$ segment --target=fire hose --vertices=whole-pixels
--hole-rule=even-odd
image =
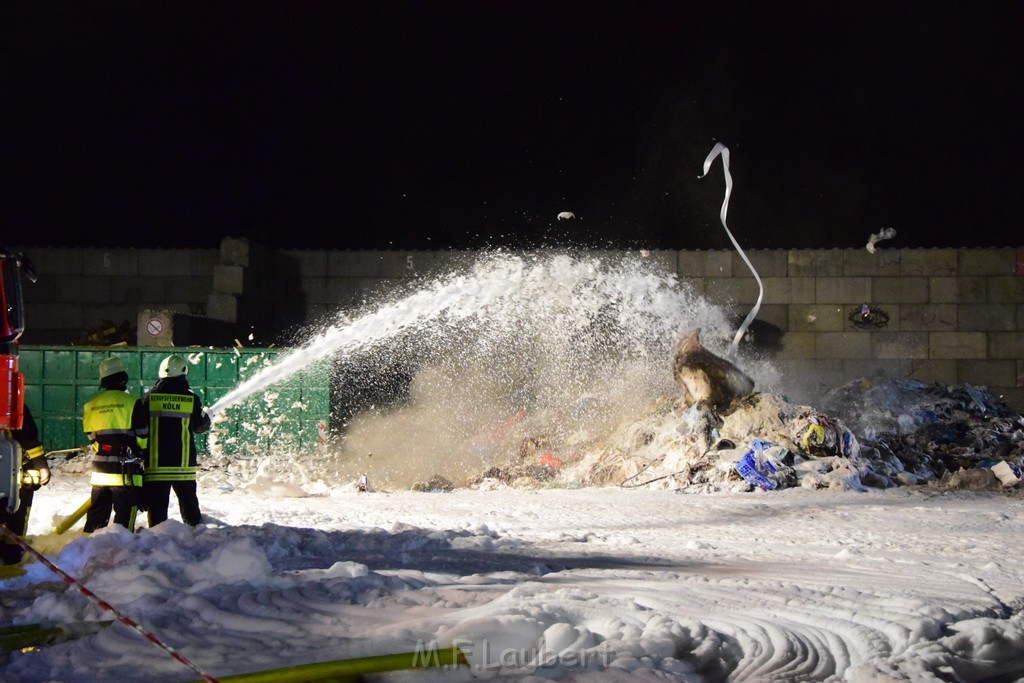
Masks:
[[[364,674],[432,667],[453,667],[469,664],[465,655],[457,646],[429,650],[324,662],[233,675],[223,679],[217,679],[197,666],[135,621],[118,611],[68,574],[15,534],[5,524],[0,524],[0,532],[32,555],[103,611],[111,613],[117,620],[131,628],[175,659],[196,673],[207,683],[223,683],[230,680],[240,683],[282,683],[329,679],[344,680]]]
[[[14,533],[4,524],[0,524],[0,532],[32,555],[49,569],[61,577],[65,583],[75,587],[81,594],[103,611],[111,613],[117,620],[133,629],[140,634],[147,640],[163,650],[176,660],[189,668],[200,676],[206,683],[219,683],[217,679],[194,664],[173,648],[162,641],[154,634],[147,630],[130,618],[124,615],[61,569],[42,554]]]

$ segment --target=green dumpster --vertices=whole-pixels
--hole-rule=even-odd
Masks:
[[[263,368],[272,365],[287,349],[272,348],[134,347],[25,346],[19,347],[19,366],[25,377],[25,400],[39,425],[44,448],[48,451],[64,450],[86,445],[88,441],[82,430],[82,412],[84,405],[99,389],[99,365],[106,357],[117,356],[123,361],[129,376],[129,391],[141,396],[157,381],[160,362],[169,354],[179,355],[189,362],[189,384],[208,407]],[[285,449],[294,452],[310,451],[318,447],[322,432],[329,423],[330,405],[330,369],[328,361],[320,361],[312,366],[258,392],[236,405],[226,408],[216,421],[214,429],[195,438],[200,455],[211,455],[212,442],[220,453],[232,456],[248,456]]]

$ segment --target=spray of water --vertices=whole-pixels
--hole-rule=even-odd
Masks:
[[[724,313],[695,294],[655,259],[642,254],[580,257],[566,253],[484,254],[470,267],[421,285],[416,292],[379,303],[362,315],[339,321],[223,397],[209,409],[216,414],[320,360],[330,358],[339,385],[379,372],[381,386],[391,386],[390,396],[351,415],[328,460],[320,463],[324,477],[349,479],[367,472],[375,482],[400,488],[438,474],[458,483],[487,469],[548,450],[565,458],[576,446],[642,413],[655,397],[676,394],[670,370],[671,349],[682,330],[700,326],[709,347],[720,352],[730,328]]]

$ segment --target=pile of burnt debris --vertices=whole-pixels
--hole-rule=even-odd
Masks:
[[[861,490],[917,485],[998,490],[1019,486],[1024,458],[1024,418],[982,386],[928,384],[911,381],[876,381],[861,379],[840,387],[828,395],[820,408],[795,404],[780,394],[754,393],[737,401],[719,416],[693,406],[683,409],[670,397],[654,402],[643,417],[628,420],[598,440],[568,448],[543,440],[529,440],[517,462],[490,469],[462,485],[475,488],[506,487],[518,488],[611,486],[671,489],[691,493],[794,488]],[[438,486],[424,485],[420,490],[438,490]]]

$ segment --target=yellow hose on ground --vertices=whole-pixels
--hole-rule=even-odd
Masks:
[[[335,681],[356,680],[358,676],[366,674],[421,668],[468,665],[468,661],[460,648],[453,647],[351,659],[330,661],[227,676],[216,678],[221,683],[308,683],[328,680]]]
[[[67,517],[54,528],[52,533],[56,535],[61,535],[67,531],[86,514],[91,504],[91,498],[89,498],[77,509],[73,513]]]

